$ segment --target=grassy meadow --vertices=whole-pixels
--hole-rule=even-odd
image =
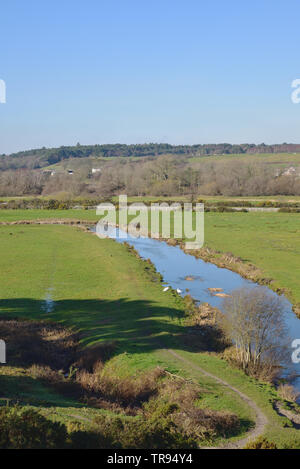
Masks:
[[[245,261],[250,262],[257,266],[267,278],[273,279],[273,287],[284,288],[293,302],[300,303],[300,287],[299,283],[300,273],[300,214],[270,213],[251,213],[209,213],[205,214],[205,244],[211,248],[225,252],[231,252]]]
[[[250,160],[255,163],[261,163],[274,166],[279,168],[282,167],[286,167],[287,165],[296,166],[300,165],[300,153],[258,153],[250,154],[246,153],[244,154],[226,154],[222,155],[210,156],[193,156],[189,158],[189,161],[194,162],[216,162],[223,161],[221,162],[234,161],[248,161]]]
[[[138,258],[125,246],[108,239],[100,239],[75,227],[50,225],[11,225],[0,227],[0,253],[1,259],[0,310],[1,317],[24,317],[30,319],[46,319],[70,326],[81,332],[81,342],[83,347],[109,340],[117,340],[118,346],[117,351],[104,367],[120,375],[127,376],[158,365],[181,376],[193,379],[201,385],[202,392],[197,405],[217,410],[231,410],[239,416],[241,423],[240,434],[230,438],[236,441],[254,422],[253,412],[241,398],[232,391],[181,362],[167,352],[167,348],[173,348],[178,354],[228,382],[244,392],[256,402],[270,420],[265,435],[280,446],[286,445],[291,441],[300,441],[296,431],[286,419],[278,416],[273,409],[272,402],[279,397],[271,386],[262,384],[232,368],[224,361],[213,355],[191,352],[182,339],[185,329],[182,319],[184,312],[182,298],[172,291],[164,293],[160,279],[149,263]],[[278,214],[229,214],[207,213],[206,218],[206,242],[219,249],[230,250],[254,262],[255,257],[270,274],[276,274],[276,265],[280,266],[286,251],[299,248],[296,242],[299,219],[296,215]],[[87,421],[96,414],[109,411],[89,407],[72,399],[66,399],[38,381],[27,376],[24,370],[11,366],[0,367],[0,380],[3,398],[10,398],[39,409],[46,417],[65,422],[82,419]],[[0,221],[35,218],[76,218],[96,220],[94,211],[42,211],[26,210],[26,218],[23,212],[2,210]],[[265,240],[264,260],[258,257],[255,247],[258,234]],[[54,301],[53,310],[46,312],[48,298]],[[286,247],[281,251],[272,249],[270,237],[276,245]],[[272,252],[282,256],[272,263]],[[292,277],[286,282],[290,287],[294,286]],[[289,263],[294,258],[291,252]],[[208,444],[219,444],[215,441]]]
[[[258,267],[266,277],[272,279],[274,288],[283,288],[294,303],[300,303],[300,287],[299,283],[300,273],[299,257],[300,253],[300,215],[296,213],[251,212],[247,213],[225,213],[207,212],[205,216],[205,246],[223,252],[230,252],[248,262],[252,263]],[[98,220],[94,210],[0,210],[0,221],[9,221],[43,219],[74,219],[90,221],[92,223]]]

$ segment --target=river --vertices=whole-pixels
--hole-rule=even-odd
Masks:
[[[125,241],[134,247],[141,257],[145,259],[150,259],[158,271],[162,274],[164,281],[162,288],[169,285],[174,289],[180,289],[182,297],[188,293],[195,299],[200,302],[206,302],[221,309],[223,298],[214,295],[207,289],[212,288],[220,288],[224,293],[228,294],[237,288],[246,287],[254,287],[258,285],[225,268],[220,268],[213,264],[204,261],[186,253],[178,246],[170,246],[166,242],[146,237],[134,237],[126,233],[118,228],[116,229],[110,226],[102,226],[99,232],[99,224],[96,232],[105,236],[112,238],[121,243]],[[284,301],[285,307],[285,318],[291,344],[294,339],[300,339],[300,321],[292,310],[292,305],[285,297]],[[300,364],[293,364],[291,359],[290,367],[289,365],[285,372],[293,372],[297,375],[300,375]],[[300,376],[293,380],[293,385],[300,393]],[[122,233],[128,239],[120,238],[119,233]],[[194,280],[186,280],[186,277],[192,277]],[[290,351],[292,356],[294,349],[291,347]],[[278,294],[270,290],[274,296]]]

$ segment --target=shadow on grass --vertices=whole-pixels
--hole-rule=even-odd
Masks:
[[[123,352],[148,354],[155,350],[175,346],[181,343],[183,349],[188,350],[188,348],[181,339],[187,330],[181,320],[184,314],[180,309],[161,307],[151,302],[139,300],[133,301],[122,298],[116,301],[98,300],[66,300],[56,301],[53,312],[47,313],[42,309],[43,302],[39,300],[26,298],[0,300],[0,319],[10,319],[47,320],[73,328],[79,335],[82,346],[96,345],[104,341],[117,341],[117,348],[114,354],[119,354]],[[9,395],[14,403],[18,401],[44,407],[51,406],[64,407],[69,406],[63,396],[43,385],[40,381],[24,375],[12,375],[2,374],[0,378],[0,386],[2,397]],[[12,357],[12,363],[9,357],[9,344],[7,344],[7,366],[17,366]],[[81,405],[72,401],[72,407]]]
[[[116,301],[98,300],[65,300],[55,301],[54,311],[47,313],[42,310],[42,302],[38,300],[25,298],[0,300],[0,319],[6,319],[21,318],[39,320],[49,320],[73,327],[79,331],[82,345],[92,345],[104,341],[118,340],[118,351],[126,351],[130,353],[148,353],[156,349],[172,346],[175,339],[177,347],[182,342],[177,340],[187,332],[182,322],[184,313],[177,309],[158,306],[151,302],[139,300],[133,301],[121,298]],[[184,349],[188,351],[188,346],[185,341]]]
[[[0,406],[13,405],[19,404],[24,405],[29,405],[39,407],[69,407],[80,408],[84,406],[74,399],[65,397],[51,389],[39,381],[29,376],[21,375],[4,375],[0,375],[0,386],[1,390],[0,399]]]
[[[66,300],[56,301],[54,310],[50,313],[45,313],[42,309],[42,302],[38,300],[25,298],[0,300],[0,319],[16,319],[47,320],[73,327],[80,334],[82,346],[94,345],[103,341],[117,341],[118,346],[115,353],[118,354],[123,352],[147,354],[158,349],[167,348],[174,348],[196,352],[195,343],[188,339],[188,330],[192,329],[183,325],[184,312],[179,309],[158,306],[153,302],[139,300],[133,301],[122,298],[116,301],[98,300]],[[0,375],[0,398],[7,395],[15,402],[26,403],[39,407],[83,407],[75,397],[66,397],[45,385],[37,379],[24,375]],[[248,430],[253,423],[245,419],[240,421],[241,427],[238,433]],[[199,337],[199,351],[203,349]],[[0,405],[6,404],[0,399]],[[9,355],[7,359],[9,366]]]

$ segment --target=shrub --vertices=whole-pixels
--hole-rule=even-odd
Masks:
[[[255,440],[249,442],[244,448],[245,449],[255,449],[253,450],[262,449],[277,449],[277,447],[275,443],[269,441],[265,438],[261,436],[262,437],[259,437]]]
[[[67,434],[65,426],[59,423],[50,421],[34,410],[15,407],[16,408],[0,408],[0,449],[19,449],[64,448],[66,445],[66,440]]]
[[[148,419],[170,418],[175,425],[178,431],[187,438],[200,439],[209,439],[216,436],[226,436],[236,434],[240,428],[240,423],[238,417],[230,412],[218,411],[196,407],[195,402],[200,396],[201,388],[196,384],[180,379],[171,379],[163,382],[159,390],[158,396],[153,398],[143,406],[144,413]]]
[[[114,447],[110,439],[104,437],[99,433],[90,430],[86,431],[81,430],[77,430],[69,433],[69,444],[72,449],[110,449]]]
[[[139,418],[124,422],[119,419],[113,419],[106,417],[97,417],[94,421],[93,431],[101,435],[103,441],[109,441],[113,448],[136,449],[166,449],[197,448],[195,440],[182,435],[170,417],[161,417],[150,419],[145,419]]]

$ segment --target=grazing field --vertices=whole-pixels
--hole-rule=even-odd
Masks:
[[[269,419],[265,434],[280,446],[298,438],[296,429],[286,428],[287,420],[278,416],[273,409],[272,402],[279,397],[271,386],[263,385],[233,369],[222,360],[212,355],[190,351],[181,338],[186,332],[182,319],[184,312],[182,299],[173,290],[163,294],[160,279],[148,263],[139,259],[124,246],[107,239],[102,240],[75,227],[59,226],[16,225],[0,227],[1,282],[0,287],[0,317],[24,317],[30,319],[48,319],[80,330],[82,346],[87,346],[110,340],[117,340],[118,346],[115,356],[106,363],[106,367],[113,369],[120,375],[131,375],[140,370],[146,370],[158,365],[183,377],[191,378],[199,383],[202,390],[198,406],[218,410],[231,410],[239,416],[241,423],[240,433],[230,439],[239,439],[254,420],[253,411],[235,392],[210,378],[170,354],[168,348],[174,349],[181,357],[222,378],[244,392],[255,401]],[[35,380],[26,377],[25,371],[11,366],[0,367],[0,382],[3,398],[18,398],[21,402],[41,409],[44,415],[64,422],[81,419],[88,420],[96,414],[108,411],[93,409],[74,400],[64,398]],[[218,444],[220,439],[208,443]]]
[[[244,161],[257,163],[261,163],[272,166],[280,168],[281,167],[286,167],[287,165],[300,166],[300,153],[265,153],[249,154],[245,154],[230,154],[211,156],[196,156],[189,158],[189,161],[194,162],[216,162],[223,161],[221,162],[232,161]]]
[[[138,197],[140,196],[134,196],[128,197],[128,202],[141,202],[148,203],[160,201],[183,202],[191,202],[192,199],[194,202],[201,201],[205,204],[207,201],[210,204],[216,203],[219,204],[226,203],[229,207],[231,202],[234,206],[239,202],[244,202],[244,201],[252,203],[254,207],[255,206],[269,201],[281,204],[295,204],[300,202],[300,196],[277,195],[267,196],[220,196],[222,195],[216,196],[202,195],[200,194],[196,196],[187,195],[177,196],[162,196],[158,197],[148,196]],[[111,199],[118,201],[118,197],[116,196]]]
[[[205,218],[205,244],[211,248],[225,252],[230,252],[246,261],[253,263],[262,270],[265,276],[274,280],[274,287],[285,288],[293,302],[300,303],[300,287],[299,283],[300,273],[300,214],[268,213],[206,213]]]
[[[1,245],[1,269],[2,279],[0,288],[1,310],[14,315],[28,316],[32,318],[45,318],[44,306],[48,296],[55,302],[54,312],[46,314],[47,319],[66,322],[84,330],[84,344],[90,344],[99,339],[106,340],[118,338],[120,345],[124,342],[135,350],[144,351],[151,347],[156,334],[178,332],[172,318],[178,315],[182,307],[180,297],[163,293],[157,277],[153,274],[153,281],[149,281],[149,264],[140,262],[123,247],[111,240],[99,240],[95,235],[83,233],[75,228],[64,226],[13,226],[1,227],[0,235]],[[138,339],[132,343],[131,339],[137,338],[138,329]]]
[[[95,222],[100,218],[96,216],[95,210],[79,210],[75,209],[65,210],[50,210],[36,209],[28,210],[24,209],[12,210],[0,210],[0,221],[12,221],[25,220],[48,219],[69,219],[90,220],[91,222]]]
[[[272,279],[274,288],[281,288],[286,289],[288,295],[294,303],[300,303],[300,287],[299,283],[300,273],[299,257],[300,253],[300,214],[294,213],[219,213],[211,212],[205,214],[205,245],[213,249],[223,252],[230,252],[246,261],[254,264],[262,271],[265,276]],[[76,219],[94,222],[98,220],[94,210],[0,210],[0,221],[6,221],[44,219]]]
[[[82,345],[93,345],[101,341],[118,340],[118,354],[108,365],[117,370],[119,375],[130,374],[159,365],[168,367],[172,372],[175,368],[173,364],[169,365],[164,356],[160,356],[160,348],[171,345],[175,337],[183,335],[183,327],[180,319],[183,315],[183,304],[181,298],[174,292],[163,293],[160,280],[149,264],[138,259],[124,247],[111,240],[100,240],[91,234],[84,233],[76,228],[63,226],[7,226],[0,229],[1,241],[0,245],[1,265],[0,314],[4,317],[24,317],[30,319],[47,319],[73,327],[81,333]],[[87,409],[75,402],[66,401],[35,382],[31,385],[18,368],[2,367],[0,371],[9,380],[4,382],[8,389],[10,398],[19,395],[26,402],[43,407],[42,402],[47,402],[47,414],[68,420],[70,413],[89,414]],[[245,422],[250,422],[252,418],[251,413],[245,404],[232,393],[224,390],[210,380],[202,379],[201,386],[205,387],[207,393],[219,396],[218,408],[236,411]],[[50,300],[54,302],[52,311],[46,310]],[[92,408],[91,415],[96,412]],[[15,384],[10,386],[9,381]]]

